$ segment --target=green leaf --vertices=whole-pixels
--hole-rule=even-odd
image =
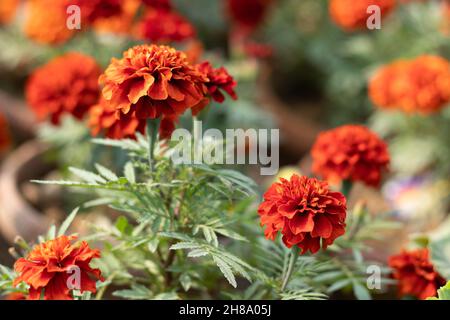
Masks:
[[[437,290],[438,296],[439,297],[432,297],[426,299],[428,300],[450,300],[450,281],[448,281],[446,285]]]
[[[74,209],[64,221],[61,225],[58,232],[58,236],[60,236],[64,235],[69,228],[71,224],[76,216],[79,210],[79,207],[78,207]]]
[[[72,167],[69,167],[69,171],[80,178],[89,183],[93,184],[102,183],[100,184],[106,183],[106,180],[100,176],[92,172],[87,171],[85,170]]]
[[[128,232],[130,228],[128,220],[125,216],[120,216],[116,221],[115,226],[120,232],[120,233],[124,234],[128,234],[130,232]]]
[[[355,297],[359,300],[371,300],[371,296],[367,288],[357,281],[353,281],[353,291],[355,295]]]
[[[124,175],[127,180],[131,183],[135,183],[136,181],[134,168],[132,163],[131,162],[127,162],[124,168]]]
[[[235,288],[237,287],[237,283],[234,275],[231,268],[230,267],[225,261],[217,256],[213,256],[213,259],[216,264],[219,268],[220,270],[231,285]]]
[[[180,276],[180,282],[183,288],[186,292],[190,289],[192,284],[192,280],[190,276],[188,274],[184,273]]]
[[[97,163],[95,166],[98,172],[109,181],[114,181],[118,180],[118,179],[117,175],[107,168]]]
[[[434,240],[430,243],[431,257],[434,266],[441,275],[446,279],[450,279],[450,236]]]

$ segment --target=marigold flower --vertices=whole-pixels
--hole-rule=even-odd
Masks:
[[[142,0],[142,2],[146,5],[155,9],[163,9],[170,10],[172,9],[172,5],[170,0]]]
[[[118,116],[122,117],[130,113],[135,115],[138,119],[154,119],[162,116],[170,118],[176,117],[188,109],[193,107],[203,100],[207,93],[206,83],[209,79],[195,67],[189,64],[185,54],[168,46],[146,45],[140,45],[126,51],[121,59],[113,59],[100,79],[100,83],[104,85],[103,96],[118,112]]]
[[[264,20],[272,0],[227,0],[228,11],[233,22],[237,24],[240,28],[244,28],[252,30],[259,26]]]
[[[75,30],[68,29],[66,24],[67,20],[66,7],[64,1],[46,0],[28,0],[26,7],[26,19],[24,29],[26,36],[36,42],[41,44],[56,45],[62,44],[74,36]]]
[[[27,102],[35,112],[39,119],[50,117],[52,123],[59,124],[61,114],[68,113],[79,119],[83,117],[91,106],[97,102],[100,92],[98,84],[98,78],[102,72],[93,58],[79,53],[72,52],[59,57],[51,61],[45,65],[35,70],[29,79],[26,86],[26,94]]]
[[[356,125],[345,125],[319,134],[312,148],[311,153],[313,161],[313,172],[332,182],[338,182],[343,180],[360,181],[372,186],[378,186],[381,179],[382,171],[387,168],[390,160],[386,143],[380,139],[377,135],[364,126]]]
[[[200,64],[199,63],[198,68],[202,73],[206,75],[209,80],[206,84],[208,91],[210,97],[215,101],[219,103],[224,103],[225,97],[221,90],[225,91],[233,100],[237,100],[237,95],[234,89],[236,87],[237,83],[224,67],[216,68],[218,69],[213,68],[209,62],[204,62]],[[193,108],[193,114],[196,115],[209,103],[209,99],[207,98],[199,104]]]
[[[19,1],[21,0],[2,0],[0,3],[0,25],[8,23],[12,21],[17,11],[18,5],[19,7]]]
[[[346,205],[346,198],[339,192],[332,192],[327,183],[316,179],[294,174],[289,180],[281,178],[279,182],[273,184],[264,195],[264,200],[260,205],[258,209],[262,225],[266,226],[264,233],[267,239],[275,240],[279,230],[283,236],[282,239],[285,245],[290,248],[295,245],[302,249],[301,254],[308,252],[315,253],[321,248],[325,249],[333,243],[335,239],[345,233]]]
[[[412,296],[421,299],[425,299],[436,295],[437,291],[441,286],[445,285],[446,281],[435,269],[429,258],[429,250],[425,248],[411,251],[403,250],[400,254],[389,257],[389,265],[393,270],[393,276],[398,282],[398,292],[400,296]]]
[[[366,28],[367,24],[367,21],[371,14],[367,12],[368,6],[375,5],[380,8],[382,17],[386,16],[390,12],[396,7],[396,0],[360,0],[356,1],[352,0],[330,0],[329,7],[330,16],[337,25],[348,31],[352,31]]]
[[[153,42],[163,43],[172,42],[181,42],[195,37],[196,32],[192,24],[182,16],[176,12],[163,9],[148,9],[141,21],[138,23],[137,32],[139,37]]]
[[[92,259],[100,257],[100,251],[91,249],[88,244],[84,241],[78,244],[72,244],[71,241],[76,239],[76,235],[68,237],[63,235],[53,240],[50,240],[35,246],[26,258],[21,258],[15,262],[14,269],[19,275],[14,281],[14,286],[23,281],[30,286],[29,291],[29,300],[35,300],[40,299],[42,293],[45,300],[72,300],[70,276],[74,274],[74,270],[79,270],[80,277],[78,285],[81,292],[89,291],[95,294],[96,290],[96,280],[103,280],[100,269],[92,269],[89,265]]]
[[[380,69],[370,81],[369,86],[369,95],[373,103],[380,108],[389,109],[393,109],[397,108],[408,113],[416,113],[428,114],[440,111],[444,107],[450,102],[450,63],[445,59],[437,56],[425,55],[412,60],[399,60]]]
[[[96,31],[109,33],[124,34],[130,34],[132,30],[133,23],[141,4],[141,0],[124,0],[121,4],[122,8],[121,13],[107,18],[97,18],[93,25]]]
[[[112,17],[122,14],[122,0],[62,0],[65,4],[66,8],[71,5],[77,5],[80,9],[82,17],[90,24],[99,19]]]
[[[23,293],[19,292],[13,292],[6,296],[6,300],[12,300],[10,301],[17,300],[27,300],[26,296]]]

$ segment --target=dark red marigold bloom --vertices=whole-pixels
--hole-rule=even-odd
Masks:
[[[118,111],[118,117],[129,116],[129,113],[134,114],[139,119],[154,119],[160,117],[174,118],[195,106],[205,98],[207,91],[205,84],[208,80],[206,76],[195,67],[188,62],[185,54],[168,46],[146,45],[140,45],[127,50],[121,59],[112,59],[111,63],[100,78],[100,82],[104,85],[103,92],[103,97],[112,107]]]
[[[68,53],[53,60],[41,67],[35,70],[29,79],[26,86],[26,94],[27,102],[34,111],[39,119],[50,118],[52,123],[58,124],[62,115],[68,113],[79,119],[83,118],[91,106],[97,102],[100,92],[98,81],[101,71],[94,59],[88,56],[78,53]]]
[[[109,18],[118,15],[122,13],[122,9],[121,0],[63,0],[67,2],[66,6],[75,5],[79,6],[81,10],[82,17],[86,19],[88,23],[92,23],[97,20],[103,18]]]
[[[368,7],[372,5],[378,6],[381,10],[381,16],[383,17],[393,10],[396,5],[396,0],[357,0],[359,1],[352,0],[331,0],[329,3],[329,8],[330,16],[337,25],[348,31],[352,31],[366,28],[367,24],[367,20],[371,14],[367,12]]]
[[[156,9],[160,9],[171,10],[172,8],[171,1],[169,0],[142,0],[144,4],[148,6]]]
[[[227,0],[228,10],[232,20],[240,27],[243,27],[249,29],[254,29],[262,23],[266,16],[267,12],[272,0]]]
[[[19,275],[14,282],[14,286],[23,281],[30,286],[29,291],[29,300],[38,300],[43,292],[45,300],[72,300],[71,289],[71,277],[78,269],[80,277],[78,289],[82,292],[89,291],[95,294],[96,290],[96,280],[103,280],[99,269],[92,269],[89,265],[92,259],[100,257],[100,251],[91,249],[85,241],[78,244],[71,244],[72,240],[77,238],[74,236],[61,236],[57,238],[35,246],[26,258],[21,258],[15,262],[14,269]]]
[[[138,36],[149,41],[161,43],[176,42],[181,42],[195,37],[196,33],[195,29],[191,23],[182,16],[176,12],[163,9],[149,9],[146,13],[138,25]]]
[[[290,248],[295,245],[302,249],[301,254],[308,252],[315,253],[321,248],[325,249],[333,243],[335,239],[345,233],[346,205],[346,198],[339,192],[332,192],[327,183],[316,179],[294,174],[289,180],[281,178],[279,182],[273,184],[264,195],[264,200],[260,205],[258,209],[262,225],[267,226],[264,232],[267,239],[275,240],[279,230],[283,236],[282,239],[285,245]]]
[[[412,296],[421,299],[436,296],[437,291],[441,286],[445,285],[446,281],[443,277],[438,274],[429,258],[429,250],[425,248],[411,251],[407,251],[403,250],[400,254],[389,257],[389,265],[393,270],[393,276],[398,282],[398,292],[400,296]]]
[[[6,119],[3,115],[4,114],[0,114],[0,152],[2,152],[9,148],[11,144],[11,135],[10,133],[9,126]]]
[[[366,127],[358,125],[346,125],[330,130],[326,131],[320,134],[312,148],[311,153],[313,161],[313,172],[332,182],[339,182],[343,180],[360,181],[372,186],[379,186],[383,170],[387,169],[390,159],[386,143]]]

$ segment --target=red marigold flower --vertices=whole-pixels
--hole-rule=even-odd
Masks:
[[[162,9],[171,10],[172,8],[171,1],[169,0],[142,0],[144,4],[150,7],[157,9]]]
[[[54,124],[58,124],[63,113],[69,113],[80,120],[86,113],[90,107],[98,101],[100,91],[98,83],[98,78],[102,72],[93,58],[82,54],[73,52],[66,54],[55,59],[34,71],[27,83],[26,88],[26,95],[27,101],[40,120],[49,117]]]
[[[0,151],[4,151],[4,150],[8,149],[11,144],[11,137],[8,124],[5,117],[1,114],[0,115]]]
[[[398,292],[400,296],[413,296],[420,299],[425,299],[436,295],[437,291],[441,286],[445,285],[446,281],[442,276],[440,276],[429,259],[429,250],[427,248],[410,251],[403,250],[400,254],[389,257],[389,265],[393,270],[393,276],[398,282]]]
[[[66,8],[71,5],[77,5],[80,9],[82,17],[90,24],[99,19],[104,18],[108,18],[116,16],[122,14],[122,6],[121,4],[122,0],[63,0]]]
[[[67,18],[66,7],[64,1],[55,2],[55,0],[28,0],[26,4],[26,19],[24,29],[26,36],[36,42],[41,44],[58,45],[64,43],[74,36],[76,30],[71,30],[67,28]]]
[[[35,246],[26,258],[21,258],[15,262],[14,269],[20,274],[14,281],[14,286],[23,281],[30,286],[29,291],[29,300],[38,300],[43,292],[45,300],[70,300],[74,298],[71,295],[71,286],[70,277],[78,267],[80,276],[79,283],[81,292],[89,291],[95,294],[96,290],[96,280],[103,280],[100,269],[92,269],[89,265],[92,259],[100,257],[100,251],[91,249],[85,241],[75,245],[70,242],[76,238],[76,236],[69,237],[64,235],[57,238]]]
[[[370,16],[370,13],[366,13],[369,6],[374,5],[378,6],[381,10],[381,16],[384,17],[396,7],[396,0],[360,0],[356,1],[352,0],[330,0],[329,7],[330,16],[337,25],[348,31],[352,31],[366,28],[367,20]]]
[[[27,300],[26,296],[23,293],[19,292],[13,292],[6,296],[6,300]]]
[[[227,0],[228,10],[231,18],[239,27],[248,29],[253,30],[261,24],[265,18],[270,5],[273,0]]]
[[[264,195],[264,200],[260,205],[258,209],[262,225],[266,225],[265,234],[266,238],[274,240],[279,230],[283,234],[282,239],[285,245],[290,248],[295,245],[302,249],[302,254],[307,252],[316,253],[321,247],[325,249],[333,243],[335,239],[345,233],[346,205],[346,198],[339,192],[332,192],[327,183],[316,179],[293,174],[289,180],[281,178],[279,182],[273,184]]]
[[[19,7],[19,1],[21,0],[2,0],[0,3],[0,25],[3,24],[9,23],[14,17],[17,11],[18,5]]]
[[[205,98],[207,91],[205,84],[208,80],[206,76],[195,67],[189,64],[185,54],[168,46],[146,45],[139,45],[124,52],[122,59],[112,59],[111,63],[100,78],[100,82],[104,85],[103,96],[117,111],[120,118],[130,113],[135,115],[139,119],[153,119],[163,116],[169,118],[174,118],[196,105]]]
[[[428,114],[440,111],[444,107],[450,102],[450,63],[445,59],[437,56],[425,55],[412,60],[402,60],[396,61],[380,69],[371,80],[369,84],[369,95],[373,103],[380,108],[391,109],[397,108],[405,112]]]
[[[313,161],[313,171],[317,174],[332,182],[338,182],[343,180],[360,181],[372,186],[378,186],[381,179],[382,171],[387,168],[390,160],[386,143],[366,127],[358,125],[345,125],[319,134],[312,148],[311,153]]]
[[[195,29],[191,23],[182,16],[176,12],[163,9],[149,9],[145,14],[141,21],[138,23],[137,32],[139,37],[153,42],[165,43],[170,42],[180,42],[189,39],[194,38],[196,33]]]

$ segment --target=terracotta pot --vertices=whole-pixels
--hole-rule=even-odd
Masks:
[[[36,127],[36,121],[33,114],[22,100],[16,98],[0,90],[0,111],[6,118],[8,122],[9,127],[17,141],[23,141],[32,137],[35,135]]]
[[[30,204],[25,198],[21,189],[21,184],[26,181],[40,177],[51,170],[51,166],[42,162],[42,155],[47,149],[47,147],[35,141],[31,141],[22,145],[7,156],[3,163],[0,172],[0,229],[5,239],[12,242],[17,235],[21,235],[26,240],[34,240],[39,235],[45,233],[50,224],[50,218],[41,213]]]

